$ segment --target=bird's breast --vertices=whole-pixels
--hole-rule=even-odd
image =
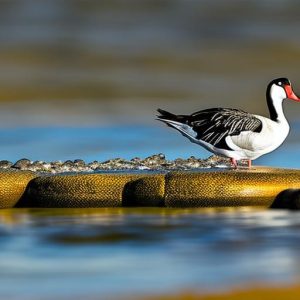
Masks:
[[[229,146],[233,147],[233,150],[237,150],[238,148],[243,149],[247,151],[260,152],[269,152],[275,149],[283,143],[287,136],[289,132],[289,126],[287,122],[276,122],[266,118],[260,116],[256,116],[262,121],[262,128],[260,132],[245,131],[240,133],[239,135],[233,136],[228,139]]]

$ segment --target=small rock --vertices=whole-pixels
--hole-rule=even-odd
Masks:
[[[23,158],[23,159],[18,160],[12,167],[12,168],[21,169],[19,170],[24,170],[29,169],[27,168],[31,165],[31,161],[28,159]]]
[[[91,168],[89,169],[94,170],[98,168],[99,166],[99,162],[98,161],[94,161],[88,164],[88,168]]]
[[[81,159],[78,159],[74,160],[74,165],[80,167],[85,167],[86,166],[85,162]]]
[[[141,158],[137,157],[135,157],[130,160],[130,161],[134,163],[140,163],[141,162]]]
[[[204,168],[219,167],[225,168],[230,167],[230,160],[226,158],[220,157],[213,155],[206,159],[199,159],[193,156],[186,159],[180,158],[173,160],[166,160],[164,153],[158,153],[142,159],[136,156],[130,160],[127,160],[120,158],[111,159],[103,162],[94,161],[90,163],[86,163],[81,159],[77,159],[73,161],[69,160],[64,162],[60,161],[49,162],[39,161],[35,161],[33,162],[25,158],[17,161],[14,165],[8,161],[0,161],[0,168],[14,168],[22,170],[31,170],[36,172],[53,173],[76,172],[112,171],[119,170],[156,170],[160,171],[177,170],[187,170],[199,168]],[[246,162],[239,162],[239,165],[241,165]]]
[[[144,159],[141,163],[149,167],[152,166],[158,166],[162,164],[160,163],[165,163],[165,155],[161,153],[160,154],[156,154],[148,157]]]
[[[0,163],[0,168],[4,169],[8,169],[8,168],[12,167],[13,163],[7,160],[1,160]]]

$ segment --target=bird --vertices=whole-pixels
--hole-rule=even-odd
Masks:
[[[286,78],[278,78],[271,81],[268,85],[266,91],[266,100],[270,116],[269,118],[251,113],[235,108],[211,108],[198,111],[190,115],[177,115],[161,109],[158,109],[159,114],[156,119],[163,122],[168,126],[177,130],[192,142],[202,146],[209,151],[217,155],[229,158],[232,166],[236,169],[238,168],[238,161],[246,159],[249,170],[252,165],[252,161],[263,155],[271,152],[280,146],[286,138],[289,132],[290,127],[283,111],[283,100],[288,99],[300,102],[300,98],[294,93],[290,80]]]

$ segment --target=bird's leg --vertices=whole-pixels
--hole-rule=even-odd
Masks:
[[[230,158],[230,161],[231,163],[234,167],[236,170],[238,167],[237,160],[233,158]]]
[[[248,167],[250,170],[252,166],[252,162],[249,158],[248,163]]]

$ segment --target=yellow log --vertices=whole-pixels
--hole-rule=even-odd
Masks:
[[[277,195],[284,190],[292,188],[300,188],[300,170],[277,169],[271,168],[257,167],[250,170],[246,169],[232,170],[219,170],[213,171],[211,170],[199,172],[171,172],[166,176],[165,191],[165,205],[169,207],[197,207],[256,206],[270,207]]]
[[[229,169],[170,172],[166,174],[142,173],[113,173],[40,176],[35,178],[35,174],[31,172],[11,171],[0,171],[0,207],[13,207],[22,196],[28,183],[27,188],[21,204],[28,207],[109,207],[132,206],[155,206],[178,207],[221,207],[254,206],[270,207],[278,194],[285,196],[291,193],[280,193],[286,189],[300,189],[300,171],[296,170],[256,167],[250,170],[246,169],[233,170]],[[293,207],[297,207],[300,200],[297,190],[293,192]],[[277,206],[285,200],[277,197]]]
[[[151,176],[151,175],[135,174],[124,174],[117,173],[113,174],[88,174],[66,175],[44,176],[35,178],[29,185],[27,190],[28,206],[39,207],[119,207],[123,205],[124,197],[128,203],[129,199],[128,197],[132,192],[128,191],[127,184],[146,176]],[[155,184],[148,191],[152,193],[157,191]],[[163,176],[161,175],[153,175],[154,176]],[[127,193],[127,198],[124,196]]]
[[[17,203],[22,197],[28,184],[31,180],[37,176],[36,174],[30,171],[8,170],[0,170],[0,208],[9,208],[14,207]]]

